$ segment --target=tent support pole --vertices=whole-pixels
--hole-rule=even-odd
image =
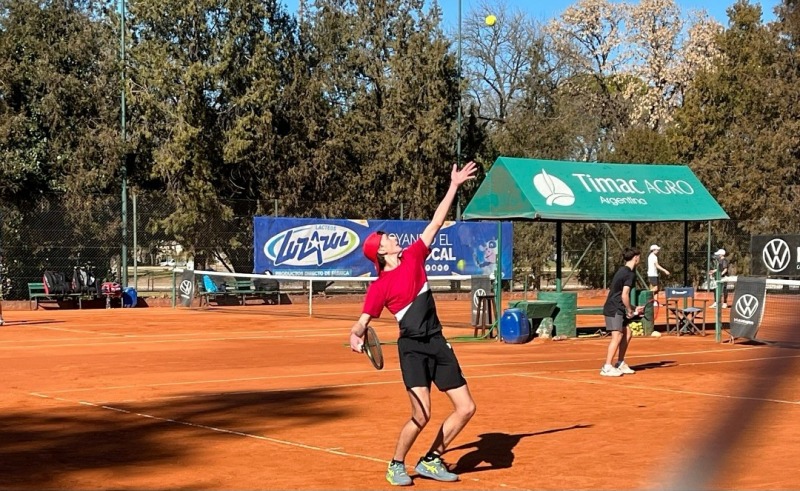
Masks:
[[[562,276],[562,222],[558,221],[560,222],[556,222],[556,280],[555,278],[556,286],[556,292],[562,292],[562,284],[561,280]]]
[[[684,256],[683,267],[684,271],[683,286],[689,286],[689,266],[688,262],[689,234],[689,226],[688,222],[684,222]]]

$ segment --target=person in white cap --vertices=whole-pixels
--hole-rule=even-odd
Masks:
[[[721,248],[714,253],[714,257],[716,262],[716,267],[709,271],[709,279],[716,279],[717,272],[719,272],[719,279],[728,276],[729,261],[726,257],[726,251]],[[722,290],[723,299],[722,308],[728,308],[727,301],[728,295],[727,288],[727,284],[723,283]],[[717,303],[716,301],[710,305],[709,308],[717,308]]]
[[[670,276],[670,272],[664,268],[660,266],[657,256],[661,248],[658,245],[654,244],[650,246],[650,253],[647,262],[647,274],[650,285],[650,290],[653,292],[654,304],[658,305],[657,296],[659,289],[659,271],[663,272],[666,276]]]

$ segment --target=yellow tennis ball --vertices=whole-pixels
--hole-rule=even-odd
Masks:
[[[457,268],[459,271],[463,271],[465,269],[466,263],[464,259],[460,259],[456,264]]]
[[[485,22],[487,26],[494,26],[497,20],[496,16],[492,14],[490,14],[485,18]]]

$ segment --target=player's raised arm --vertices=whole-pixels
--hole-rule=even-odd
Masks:
[[[447,192],[437,208],[431,221],[422,234],[421,238],[427,247],[430,247],[436,235],[443,225],[449,210],[455,198],[459,186],[468,180],[475,179],[474,175],[477,168],[474,162],[470,160],[462,169],[458,170],[456,164],[453,165],[451,173],[451,182]]]

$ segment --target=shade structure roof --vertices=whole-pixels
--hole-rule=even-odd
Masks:
[[[497,219],[513,219],[551,221],[596,222],[641,222],[704,221],[730,218],[687,165],[628,164],[593,163],[505,157],[501,156],[495,162],[462,214],[464,220]]]

